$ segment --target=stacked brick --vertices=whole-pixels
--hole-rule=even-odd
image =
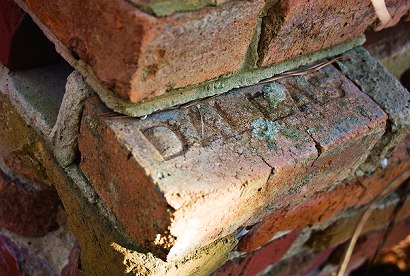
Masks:
[[[144,275],[185,275],[326,274],[336,272],[343,256],[343,251],[366,212],[372,210],[347,268],[350,273],[371,257],[385,232],[383,226],[392,225],[383,248],[389,248],[410,234],[410,207],[407,192],[410,176],[410,92],[364,48],[357,47],[365,30],[391,27],[407,16],[410,8],[408,1],[385,1],[392,18],[386,26],[379,22],[370,1],[343,1],[339,3],[324,1],[124,1],[19,1],[1,0],[1,30],[6,42],[0,46],[0,98],[0,272],[6,274],[119,275],[125,273]],[[387,56],[382,39],[370,44],[369,49],[390,69],[408,46],[404,30],[396,45]],[[36,28],[35,23],[54,44],[59,54],[74,67],[75,71],[56,56],[47,43],[35,48],[39,54],[26,52],[24,30]],[[56,256],[36,254],[24,242],[52,240],[63,253]],[[258,81],[300,66],[304,67],[267,81]],[[79,245],[65,228],[64,214]],[[334,56],[338,58],[325,65],[318,60]],[[395,75],[405,81],[404,67]],[[48,41],[40,32],[37,41]],[[405,29],[408,23],[401,22],[398,28]],[[26,59],[20,52],[37,58]],[[296,269],[294,262],[305,264]],[[44,50],[46,54],[50,59],[41,58]]]

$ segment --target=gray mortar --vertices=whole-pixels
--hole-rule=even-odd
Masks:
[[[367,161],[359,168],[363,171],[369,173],[375,170],[379,166],[381,161],[389,155],[397,144],[402,141],[407,134],[410,133],[410,94],[401,84],[386,68],[370,55],[368,51],[363,48],[359,47],[344,54],[346,58],[337,62],[343,73],[349,78],[365,93],[385,111],[388,116],[388,125],[386,131],[381,140],[375,146]]]
[[[47,143],[50,143],[48,136],[56,120],[65,89],[64,88],[68,74],[71,70],[66,64],[58,64],[26,70],[11,72],[7,68],[0,64],[0,90],[6,95],[20,115],[28,125],[37,131],[45,138]]]
[[[66,88],[66,92],[63,98],[60,110],[58,114],[56,122],[50,134],[50,139],[53,145],[54,154],[61,166],[65,167],[74,162],[77,156],[78,148],[78,141],[79,127],[85,99],[92,95],[93,91],[83,80],[82,76],[75,70],[67,79]]]
[[[260,32],[260,26],[262,18],[258,20],[254,36],[245,58],[245,63],[239,71],[221,76],[217,78],[203,82],[199,84],[172,90],[160,96],[133,104],[121,98],[115,93],[106,89],[98,80],[91,67],[82,61],[74,58],[71,53],[57,37],[39,20],[37,16],[30,11],[22,0],[14,0],[18,5],[31,16],[33,20],[40,28],[44,33],[55,45],[57,52],[73,66],[78,71],[83,75],[85,79],[100,97],[103,102],[113,111],[134,117],[141,117],[162,110],[167,109],[193,101],[224,93],[233,89],[247,86],[255,84],[260,81],[318,60],[328,58],[342,53],[359,45],[363,44],[365,40],[364,36],[318,51],[289,60],[264,67],[254,68],[253,64],[257,59],[257,44]]]

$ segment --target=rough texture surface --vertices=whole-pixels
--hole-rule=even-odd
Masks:
[[[22,183],[15,179],[10,178],[0,170],[0,227],[4,228],[19,234],[19,235],[32,237],[45,235],[49,231],[54,230],[58,227],[57,220],[57,209],[60,204],[60,201],[56,191],[50,188],[40,188],[27,184]]]
[[[110,119],[100,115],[106,111],[96,100],[87,101],[79,142],[82,157],[81,168],[97,192],[122,223],[127,231],[137,244],[155,252],[162,252],[161,258],[175,259],[197,247],[211,242],[219,237],[232,233],[242,226],[255,223],[260,217],[284,204],[285,197],[296,204],[302,198],[337,185],[367,158],[368,152],[383,134],[386,114],[333,67],[329,66],[311,75],[280,80],[279,85],[259,85],[242,89],[183,108],[164,112],[150,116],[143,120],[123,118]],[[280,103],[272,97],[283,93],[287,96]],[[125,206],[136,206],[126,210]]]
[[[391,73],[376,60],[372,58],[368,51],[363,48],[357,48],[346,53],[343,60],[338,62],[343,73],[354,82],[386,112],[389,117],[388,124],[388,128],[383,138],[374,149],[368,161],[362,168],[365,171],[369,172],[379,165],[380,161],[390,154],[394,147],[410,132],[410,94]]]
[[[308,198],[295,207],[287,206],[279,210],[273,212],[262,221],[254,226],[245,237],[241,239],[237,250],[246,252],[256,249],[270,241],[277,233],[320,223],[329,220],[340,212],[348,209],[353,206],[358,207],[367,204],[383,191],[386,194],[395,189],[410,177],[410,135],[395,150],[389,159],[387,167],[378,169],[370,175],[364,175],[356,178],[330,191],[326,191],[314,194],[312,197]],[[389,190],[384,188],[389,185]]]
[[[199,83],[240,69],[243,63],[256,26],[258,15],[264,4],[263,0],[247,1],[233,1],[214,8],[206,8],[188,13],[182,13],[162,18],[155,18],[144,13],[124,0],[84,1],[43,1],[29,0],[25,3],[55,35],[58,39],[80,59],[91,66],[92,70],[105,87],[114,91],[132,102],[138,101],[162,94],[171,89]],[[72,20],[74,14],[77,20]]]
[[[145,11],[153,14],[157,16],[162,16],[169,15],[176,12],[187,11],[191,11],[199,9],[208,6],[214,6],[222,4],[231,0],[198,0],[194,1],[176,0],[127,0],[134,4],[141,9]]]
[[[79,126],[85,99],[92,95],[93,92],[89,86],[84,82],[82,77],[79,73],[75,71],[67,78],[66,91],[64,95],[58,116],[55,124],[50,134],[55,156],[61,166],[65,167],[73,163],[78,157],[78,140]]]
[[[365,46],[373,56],[377,58],[398,80],[402,75],[410,66],[410,34],[408,31],[410,28],[410,22],[400,22],[397,26],[377,32],[370,32],[366,33],[366,41]]]
[[[318,0],[312,1],[287,0],[283,1],[272,1],[272,5],[263,19],[261,37],[259,45],[259,65],[264,66],[304,54],[304,53],[316,51],[359,36],[370,26],[377,22],[377,17],[373,7],[370,1],[364,1],[348,0],[338,1]],[[386,4],[393,18],[389,24],[391,26],[398,22],[401,17],[410,9],[410,2],[403,0],[388,0]]]

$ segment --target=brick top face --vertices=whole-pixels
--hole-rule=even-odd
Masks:
[[[202,244],[206,244],[218,237],[234,232],[238,227],[252,223],[251,216],[255,219],[282,205],[281,199],[286,196],[295,202],[300,198],[336,184],[343,179],[366,158],[369,150],[383,133],[387,116],[378,106],[331,65],[308,76],[293,77],[270,83],[235,90],[224,95],[197,102],[188,106],[151,115],[144,119],[110,119],[99,116],[105,109],[94,101],[87,103],[80,141],[80,149],[83,157],[82,168],[97,191],[131,232],[131,236],[141,238],[135,218],[144,215],[130,210],[122,212],[120,201],[125,199],[135,204],[150,199],[138,197],[134,191],[154,187],[172,208],[169,233],[177,239],[166,245],[171,251],[167,258],[173,258]],[[115,168],[97,174],[93,172],[97,161],[99,167],[109,166],[121,159],[120,155],[126,155],[124,166],[133,166],[148,177],[141,184],[138,178],[118,173]],[[98,147],[103,148],[107,144],[116,155],[98,154]],[[93,130],[102,127],[112,134],[106,139]],[[145,238],[152,241],[156,237],[150,236]],[[144,210],[145,215],[149,215],[150,210]],[[93,144],[100,145],[93,150]]]

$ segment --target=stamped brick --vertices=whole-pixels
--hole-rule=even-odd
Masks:
[[[394,190],[410,177],[410,134],[395,150],[392,155],[388,160],[388,164],[386,168],[378,168],[372,175],[365,175],[353,179],[347,183],[340,185],[331,191],[326,191],[315,194],[311,197],[305,198],[296,206],[291,202],[283,208],[275,211],[268,215],[264,220],[253,227],[250,231],[240,242],[238,246],[238,250],[247,252],[258,248],[269,242],[278,232],[307,226],[323,222],[331,218],[338,213],[353,206],[359,207],[368,203],[381,192],[387,193]],[[390,189],[384,190],[387,185]]]
[[[53,45],[45,36],[28,15],[12,0],[0,0],[0,37],[2,38],[0,46],[0,62],[4,65],[11,69],[18,69],[31,67],[48,64],[56,61],[59,57],[55,50]]]
[[[259,65],[264,66],[325,48],[359,36],[368,28],[377,22],[377,17],[372,6],[370,1],[358,1],[354,0],[338,1],[333,2],[324,0],[309,1],[291,0],[284,1],[275,1],[273,6],[267,11],[267,15],[263,18],[262,31],[259,47]],[[386,2],[388,9],[392,16],[389,26],[396,24],[403,15],[405,15],[410,8],[410,2],[403,0],[391,0]]]
[[[105,87],[116,92],[124,98],[134,102],[160,95],[171,89],[199,83],[240,69],[244,62],[248,46],[253,38],[258,16],[264,4],[263,0],[245,1],[232,1],[216,7],[208,7],[188,13],[179,13],[165,17],[157,18],[141,11],[128,1],[118,0],[67,1],[63,0],[43,1],[29,0],[25,2],[32,11],[72,53],[74,57],[83,61],[89,65],[92,71]]]
[[[144,119],[110,118],[103,115],[108,110],[95,98],[87,101],[82,123],[79,145],[82,158],[81,165],[82,170],[100,196],[123,224],[131,237],[140,245],[164,258],[172,259],[223,236],[227,235],[246,225],[253,224],[268,213],[283,206],[283,198],[296,202],[319,191],[328,189],[341,182],[366,159],[368,152],[380,138],[384,131],[386,115],[375,103],[331,65],[308,76],[292,77],[276,82],[239,89],[218,97],[207,99],[188,106],[151,115]]]

